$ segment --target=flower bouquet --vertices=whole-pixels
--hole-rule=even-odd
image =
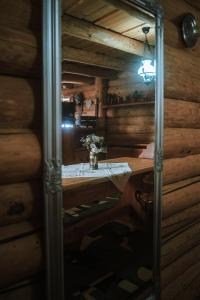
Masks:
[[[101,137],[94,134],[91,134],[81,139],[82,145],[87,148],[90,152],[90,167],[93,169],[98,169],[98,153],[107,153],[104,140],[104,137]]]

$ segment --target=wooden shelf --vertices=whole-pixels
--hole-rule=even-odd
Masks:
[[[153,104],[156,102],[152,101],[142,101],[144,102],[140,101],[142,102],[137,101],[139,102],[125,103],[118,104],[104,105],[101,107],[104,109],[118,107],[125,107],[129,106],[144,105]]]

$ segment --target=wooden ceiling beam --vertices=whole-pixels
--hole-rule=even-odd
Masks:
[[[127,61],[102,54],[98,54],[94,52],[81,49],[74,48],[72,47],[64,46],[62,49],[62,57],[63,61],[70,61],[97,66],[114,70],[122,71],[126,70],[130,68],[130,64]]]
[[[153,16],[152,18],[147,12],[143,12],[143,11],[133,7],[125,2],[124,2],[117,0],[101,0],[105,3],[109,5],[112,5],[113,7],[122,11],[125,11],[128,15],[138,19],[152,26],[155,25],[155,21]]]
[[[90,65],[73,62],[63,61],[62,66],[62,72],[65,73],[72,73],[76,74],[83,75],[98,77],[106,79],[116,79],[117,77],[118,72],[113,70],[108,69],[96,66],[92,66]]]
[[[83,76],[81,75],[75,74],[66,73],[62,74],[62,83],[66,83],[81,84],[94,84],[94,79],[95,81],[94,77]]]
[[[140,56],[144,56],[144,44],[141,42],[122,35],[118,33],[112,31],[93,24],[89,22],[70,16],[64,14],[62,25],[62,31],[63,35],[73,36],[80,39],[85,40],[99,44],[112,48],[117,49],[124,52]],[[147,57],[151,57],[151,53],[148,51],[146,51],[145,56]],[[97,48],[98,51],[98,45]]]

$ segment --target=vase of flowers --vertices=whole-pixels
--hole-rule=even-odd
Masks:
[[[82,145],[87,148],[90,152],[89,154],[90,166],[91,169],[98,169],[98,154],[101,153],[105,153],[106,151],[105,143],[104,141],[104,137],[101,137],[94,134],[91,134],[81,139]]]

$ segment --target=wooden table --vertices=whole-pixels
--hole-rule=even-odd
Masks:
[[[106,162],[111,163],[109,162],[116,163],[128,162],[129,166],[133,171],[132,177],[133,176],[144,173],[148,172],[153,171],[153,160],[148,159],[144,159],[128,157],[119,157],[121,158],[116,158],[102,161],[102,162]],[[94,185],[105,182],[107,182],[110,180],[106,177],[100,178],[63,178],[62,181],[62,185],[63,191],[65,191],[79,188],[84,185],[88,187]]]
[[[143,221],[146,222],[146,213],[140,203],[136,200],[135,195],[136,190],[143,186],[142,178],[148,173],[153,171],[153,160],[127,157],[122,157],[101,161],[104,162],[116,162],[120,163],[124,162],[128,162],[129,166],[133,171],[118,202],[113,208],[86,219],[85,220],[64,229],[64,239],[69,243],[79,239],[93,229],[124,215],[128,215],[131,210]],[[66,210],[79,205],[89,203],[96,200],[105,194],[108,195],[108,190],[110,194],[119,193],[119,192],[112,182],[106,177],[101,178],[63,178],[62,182],[63,194],[63,201],[64,209]]]

